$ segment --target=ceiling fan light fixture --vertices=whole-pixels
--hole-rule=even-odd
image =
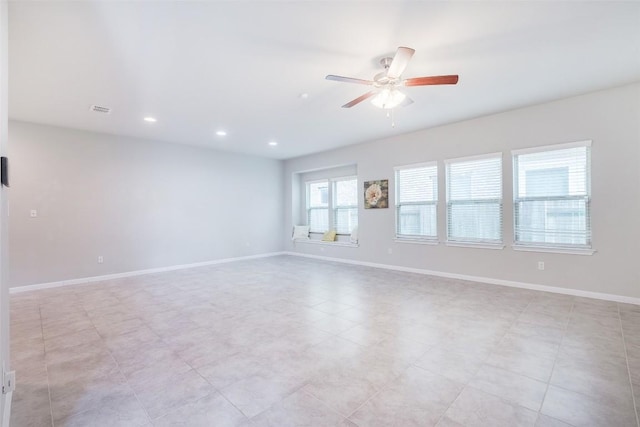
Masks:
[[[371,99],[371,103],[375,106],[382,109],[392,109],[399,106],[405,99],[407,95],[394,88],[393,89],[383,88],[377,95]]]

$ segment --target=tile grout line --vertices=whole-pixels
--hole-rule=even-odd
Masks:
[[[510,405],[512,405],[534,411],[517,403],[504,398],[504,397],[496,395],[492,393],[481,390],[467,383],[464,388],[469,387],[474,389],[488,394],[499,399],[504,402]],[[547,382],[546,380],[547,386],[540,407],[536,412],[538,419],[541,414],[541,410],[550,384],[551,376]],[[563,338],[569,323],[573,311],[574,303],[573,303],[566,323],[563,329]],[[534,380],[539,382],[543,382],[536,378],[532,378],[526,375],[515,373],[517,374]],[[562,338],[555,356],[556,360],[558,356],[562,343]],[[518,318],[513,322],[512,327],[514,323],[515,324],[526,309],[525,308]],[[555,359],[554,360],[554,366],[552,369],[552,374],[555,367]],[[449,407],[455,402],[456,398],[449,406]],[[527,306],[531,305],[531,301]],[[508,332],[502,337],[504,338]],[[484,363],[482,364],[486,364],[486,358]],[[564,423],[569,424],[565,420]],[[539,325],[534,323],[533,325]],[[513,371],[505,370],[511,372]],[[463,392],[461,391],[460,395]],[[444,415],[440,418],[444,417]],[[527,323],[529,322],[524,322]],[[498,368],[501,369],[503,368]]]
[[[129,382],[129,377],[122,373],[124,377],[140,405],[145,412],[150,423],[154,425],[155,421],[171,412],[173,410],[183,406],[177,404],[168,408],[166,412],[154,418],[151,417],[146,407],[142,403],[139,398],[137,393],[134,388]],[[140,318],[143,324],[161,341],[166,344],[163,338],[156,332],[150,327],[145,318]],[[192,366],[180,358],[178,354],[171,347],[171,352],[180,360],[188,366],[195,371],[195,370]],[[185,402],[186,405],[193,402]],[[116,359],[116,363],[119,365]],[[199,376],[199,372],[196,371]],[[125,332],[125,334],[129,332]],[[203,398],[207,396],[203,396]],[[197,399],[197,401],[201,399]]]
[[[444,410],[438,419],[435,425],[436,426],[443,420],[446,415],[446,414],[451,407],[458,399],[462,393],[466,388],[468,386],[468,382],[461,387],[460,392],[458,392],[456,396],[449,404]]]
[[[618,319],[620,323],[620,329],[622,336],[625,355],[625,360],[627,368],[627,372],[629,377],[629,382],[631,390],[631,394],[635,412],[636,418],[636,423],[638,427],[640,427],[640,418],[638,414],[638,408],[635,397],[633,383],[631,376],[631,372],[629,364],[628,354],[626,341],[620,312],[620,305],[618,302],[616,305],[617,307]]]
[[[246,416],[243,411],[236,407],[224,394],[220,389],[219,393],[237,409],[250,421],[265,412],[266,412],[283,401],[288,397],[298,392],[304,393],[321,403],[325,407],[345,420],[349,421],[348,418],[339,412],[332,408],[324,401],[305,389],[311,379],[311,377],[305,380],[302,385],[298,387],[264,410],[251,417]],[[361,323],[357,323],[346,330],[338,333],[323,331],[330,335],[330,336],[315,344],[308,345],[305,349],[306,352],[310,348],[325,342],[331,339],[341,339],[361,347],[366,348],[366,347],[340,336],[342,333],[361,325]],[[322,312],[325,314],[335,317],[335,316]],[[316,327],[312,325],[317,322],[312,322],[311,326]],[[351,319],[338,318],[345,320],[349,320]],[[224,387],[225,388],[231,386],[232,384]],[[322,302],[330,301],[328,299]],[[309,307],[308,308],[313,309],[313,307]]]
[[[379,390],[374,393],[368,398],[360,405],[347,416],[343,416],[351,422],[352,422],[349,418],[366,405],[370,401],[375,397],[384,391],[388,389],[391,383],[392,383],[402,376],[409,368],[413,367],[413,364],[411,364],[406,368],[399,374],[391,379],[382,386]],[[318,400],[322,400],[319,397]]]
[[[570,336],[568,333],[568,326],[572,324],[573,313],[579,313],[578,308],[579,304],[574,301],[572,301],[567,319],[564,324],[560,341],[557,351],[556,351],[550,376],[547,380],[546,389],[542,399],[542,402],[538,410],[538,418],[540,418],[542,406],[545,400],[551,384],[550,381],[556,366],[556,362],[559,356],[563,343]],[[495,350],[505,339],[506,335],[510,332],[526,310],[535,301],[531,300],[515,319],[511,321],[511,325],[506,329],[501,339],[493,346],[493,350],[488,352],[488,356],[484,358],[482,364],[486,365],[487,361],[491,356]],[[354,411],[350,416],[362,408],[367,403],[376,396],[377,396],[385,390],[388,390],[392,383],[398,379],[403,374],[399,374],[382,386],[379,391],[375,393]],[[296,392],[300,391],[310,395],[313,399],[318,401],[328,407],[323,401],[307,391],[303,390],[304,385],[281,398],[277,402],[270,406],[270,408],[277,404],[278,402],[282,402],[285,398]],[[47,374],[47,383],[49,395],[50,412],[52,419],[52,426],[55,425],[53,418],[51,400],[51,386],[50,386],[48,370],[45,358],[45,367]],[[631,372],[629,369],[629,359],[627,349],[627,344],[624,338],[624,330],[622,330],[624,348],[628,372],[631,382]],[[461,391],[455,399],[448,406],[438,420],[440,422],[453,403],[457,400],[460,394],[467,386],[470,388],[475,389],[475,387],[469,386],[467,382],[462,388]],[[325,338],[323,342],[330,339],[332,337],[346,340],[347,341],[352,342],[357,345],[360,345],[346,338],[340,337],[340,335],[346,331],[338,333],[327,333],[331,337]],[[635,412],[637,424],[640,427],[640,422],[637,421],[639,416],[635,401],[635,397],[633,394],[633,384],[631,384],[632,388],[632,396]],[[40,326],[44,339],[43,320],[41,312],[41,307],[45,305],[38,305],[38,311],[40,318]],[[617,305],[617,311],[620,327],[622,328],[621,314],[620,305]],[[184,361],[190,368],[195,370],[197,374],[210,384],[214,386],[202,376],[199,371],[191,366],[191,364]],[[359,322],[347,329],[347,331],[358,326],[362,325],[362,323]],[[515,404],[508,400],[501,398],[500,399],[512,405],[520,406],[521,405]],[[151,325],[150,320],[144,318],[144,324],[148,326]],[[351,422],[349,419],[336,411],[331,410],[343,418]],[[436,346],[430,345],[423,355],[434,348]],[[415,358],[413,362],[409,363],[409,367],[416,366],[414,362],[420,358]],[[162,340],[164,339],[152,328],[152,332]],[[170,409],[173,410],[184,405],[184,404],[176,405]],[[115,358],[110,349],[106,348],[112,358],[115,359]],[[235,407],[222,393],[220,393],[223,398]],[[335,314],[327,314],[328,315],[343,319]],[[118,361],[115,360],[119,370],[122,374]],[[91,322],[95,329],[94,319],[90,318]],[[147,420],[153,423],[153,420],[147,415]],[[129,386],[128,378],[125,375],[124,378]],[[82,307],[87,314],[88,312],[83,304]],[[132,390],[134,394],[140,403],[137,394]],[[140,404],[140,406],[146,413],[146,409]],[[103,342],[108,336],[104,338],[100,337]],[[409,368],[405,368],[402,372],[404,373]],[[453,296],[449,302],[450,304],[453,300]],[[214,391],[218,389],[213,386]],[[202,397],[195,400],[196,401],[202,399]],[[554,385],[554,387],[562,387],[560,386]],[[239,412],[244,415],[242,411]],[[349,318],[344,320],[350,320]],[[159,418],[165,415],[155,418]],[[420,367],[416,367],[421,369]]]
[[[568,327],[572,317],[575,306],[575,302],[572,301],[571,308],[563,329],[562,337],[558,346],[549,378],[547,381],[547,386],[543,397],[542,402],[538,411],[538,419],[542,413],[542,408],[545,402],[549,389],[551,385],[551,382],[556,365],[559,354],[562,348],[563,343],[567,333]],[[565,420],[560,420],[562,421],[568,424]]]
[[[333,413],[337,415],[342,418],[343,421],[347,421],[355,425],[357,425],[356,423],[350,420],[345,416],[332,408],[323,401],[311,393],[307,391],[302,388],[300,392],[304,393],[309,396],[313,399],[317,401],[324,407]]]
[[[390,384],[402,376],[409,368],[414,367],[428,372],[432,372],[425,369],[415,365],[415,362],[426,354],[436,346],[429,344],[428,350],[424,351],[421,356],[416,357],[412,362],[410,362],[408,367],[404,369],[402,373],[398,375],[383,385],[378,391],[373,394],[368,398],[359,406],[346,417],[345,417],[348,421],[352,422],[349,418],[353,415],[375,397],[385,390],[389,388]],[[453,296],[451,299],[447,300],[447,304],[451,302],[454,298]],[[411,341],[422,344],[422,343],[416,340],[411,340]],[[445,411],[448,410],[448,406]],[[444,411],[443,414],[440,418],[444,415]],[[437,421],[440,422],[440,419]]]
[[[145,407],[141,402],[137,394],[134,389],[129,382],[129,380],[122,370],[118,361],[114,355],[111,350],[107,345],[105,340],[106,338],[101,335],[96,326],[92,317],[88,313],[83,304],[81,303],[82,307],[90,321],[105,347],[105,348],[110,356],[116,364],[118,370],[125,380],[127,385],[131,390],[135,397],[138,404],[143,411],[148,421],[153,425],[153,421],[149,415]],[[121,299],[116,296],[113,296],[119,301],[121,305],[122,303]],[[102,285],[97,285],[100,287]]]
[[[51,419],[51,427],[55,427],[55,423],[54,423],[52,403],[51,396],[51,388],[49,378],[48,365],[46,359],[46,352],[44,328],[43,323],[41,309],[41,305],[42,304],[38,303],[38,310],[40,318],[40,322],[43,340],[44,363],[47,376],[47,386],[49,402],[49,406]]]
[[[374,397],[387,388],[389,384],[401,376],[410,367],[414,365],[411,363],[403,372],[387,382],[379,390],[374,393],[352,412],[346,416],[330,407],[328,404],[321,399],[310,392],[303,390],[304,386],[299,390],[301,390],[314,398],[330,409],[335,413],[341,416],[345,420],[355,424],[355,423],[348,418],[354,414]],[[337,334],[329,333],[335,338],[344,340],[364,349],[368,349],[369,346],[360,344],[345,337],[340,336],[344,333],[350,330],[365,325],[361,322],[355,322],[356,324]],[[331,338],[327,338],[321,342],[327,341]],[[339,318],[342,319],[352,321],[349,319]],[[382,341],[381,339],[376,345]],[[351,307],[358,309],[357,307]]]
[[[250,422],[250,418],[246,416],[242,410],[241,410],[218,389],[215,387],[214,387],[219,395],[239,412],[244,418]]]
[[[199,401],[213,394],[217,393],[240,413],[246,420],[250,421],[250,418],[226,396],[222,391],[222,390],[214,385],[201,374],[200,371],[187,361],[181,358],[177,352],[171,347],[171,351],[175,356],[192,370],[214,389],[215,391],[199,398],[191,402],[187,402],[180,405],[175,405],[170,408],[168,412],[151,420],[152,422],[168,414],[172,410],[180,408],[188,404]],[[156,333],[146,320],[143,320],[144,324],[152,330],[165,345],[169,345],[162,336]]]
[[[451,407],[458,399],[464,390],[468,387],[475,388],[469,385],[472,378],[465,383],[460,391],[443,412],[435,425],[439,424],[446,415],[446,413]],[[513,327],[514,324],[516,324],[522,315],[532,303],[530,300],[527,305],[520,313],[517,318],[514,319],[509,327],[505,332],[500,340],[496,345],[496,347],[500,345],[506,336]],[[484,358],[480,367],[478,370],[479,371],[489,358],[493,352],[492,351]],[[513,402],[508,401],[503,398],[499,396],[495,396],[511,405]],[[477,375],[477,371],[473,376]]]
[[[219,388],[215,386],[208,380],[190,363],[184,360],[172,349],[171,351],[177,356],[179,360],[180,360],[187,365],[196,373],[208,384],[216,391],[214,393],[210,393],[194,401],[196,402],[215,393],[219,395],[238,411],[247,420],[251,419],[239,408],[225,395],[222,392]],[[177,404],[175,407],[169,408],[172,409],[177,408]],[[164,343],[164,340],[161,336],[160,338]],[[190,401],[185,404],[191,403]],[[185,405],[180,405],[181,407]],[[170,411],[166,413],[170,413]],[[157,419],[161,417],[157,417]],[[167,414],[162,415],[163,416]]]

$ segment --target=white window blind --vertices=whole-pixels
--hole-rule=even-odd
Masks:
[[[513,152],[514,170],[514,227],[515,244],[526,246],[585,248],[591,248],[590,205],[590,141],[553,147],[544,147]]]
[[[338,234],[350,234],[353,229],[358,225],[358,190],[356,177],[350,177],[348,178],[340,178],[333,180],[333,227]]]
[[[472,243],[502,243],[502,157],[501,153],[462,159],[455,159],[446,161],[447,211],[447,238],[449,242]]]
[[[326,232],[329,228],[329,180],[321,180],[323,181],[306,182],[307,222],[311,232]]]
[[[339,234],[350,234],[358,223],[358,194],[357,177],[340,177],[306,182],[306,199],[307,221],[311,232],[323,233],[329,230],[334,230]]]
[[[396,168],[395,174],[396,188],[396,237],[401,238],[414,238],[437,239],[437,202],[438,198],[437,169],[437,163],[429,163],[429,164],[400,167]]]

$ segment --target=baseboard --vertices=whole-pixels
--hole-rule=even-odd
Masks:
[[[580,290],[536,284],[500,279],[444,272],[400,266],[388,264],[384,264],[344,259],[287,251],[283,253],[289,255],[323,260],[370,267],[442,277],[497,285],[518,288],[562,294],[590,298],[631,304],[640,305],[640,298]]]
[[[116,279],[163,272],[220,264],[246,260],[284,255],[296,256],[355,265],[428,275],[497,285],[518,288],[555,293],[603,300],[640,305],[640,298],[565,288],[493,278],[467,275],[386,264],[344,259],[289,251],[268,253],[187,264],[104,275],[22,286],[10,288],[8,293],[15,294],[30,291]]]
[[[15,287],[9,289],[9,294],[14,294],[31,291],[45,289],[96,282],[156,273],[172,271],[219,264],[276,256],[286,254],[283,252],[273,252],[254,255],[221,259],[209,261],[163,267],[112,274],[59,281]]]

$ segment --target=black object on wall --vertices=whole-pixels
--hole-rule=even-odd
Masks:
[[[0,157],[0,183],[5,186],[9,187],[8,170],[8,158],[3,156],[4,157]]]

